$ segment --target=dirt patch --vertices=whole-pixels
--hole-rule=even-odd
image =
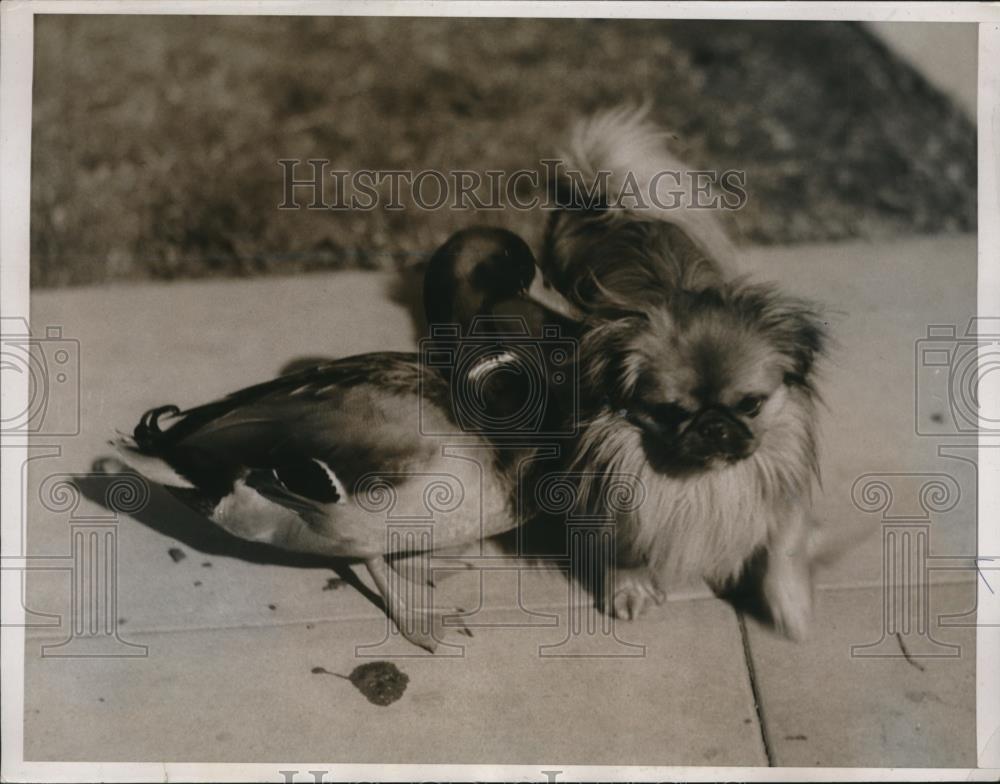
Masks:
[[[386,661],[375,661],[356,667],[348,677],[331,672],[320,666],[312,668],[311,673],[331,675],[348,680],[373,704],[386,707],[401,698],[409,682],[409,677],[394,664]]]

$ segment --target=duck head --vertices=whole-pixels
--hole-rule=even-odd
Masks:
[[[424,280],[424,305],[428,324],[470,324],[476,316],[492,313],[494,307],[503,302],[520,298],[527,299],[566,318],[576,320],[580,315],[564,297],[546,285],[530,248],[518,235],[505,229],[486,227],[474,227],[456,232],[434,254],[428,264]]]

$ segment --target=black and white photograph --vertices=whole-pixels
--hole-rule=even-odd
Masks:
[[[3,781],[673,780],[995,779],[1000,762],[998,723],[1000,396],[1000,186],[1000,8],[976,3],[833,3],[153,2],[22,0],[1,6],[2,191],[3,731]]]

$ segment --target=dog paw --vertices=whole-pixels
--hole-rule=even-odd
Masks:
[[[605,612],[618,619],[633,620],[637,618],[651,605],[661,605],[665,599],[665,594],[661,591],[654,578],[646,568],[618,568],[615,573],[614,585],[607,588],[604,604]]]
[[[763,586],[763,592],[775,629],[786,637],[798,643],[807,639],[812,619],[812,591],[811,582],[807,575],[790,572],[766,574]]]

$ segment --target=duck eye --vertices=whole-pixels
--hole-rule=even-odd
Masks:
[[[750,394],[743,397],[737,404],[735,408],[738,413],[750,417],[755,417],[759,412],[767,397],[763,395]]]

